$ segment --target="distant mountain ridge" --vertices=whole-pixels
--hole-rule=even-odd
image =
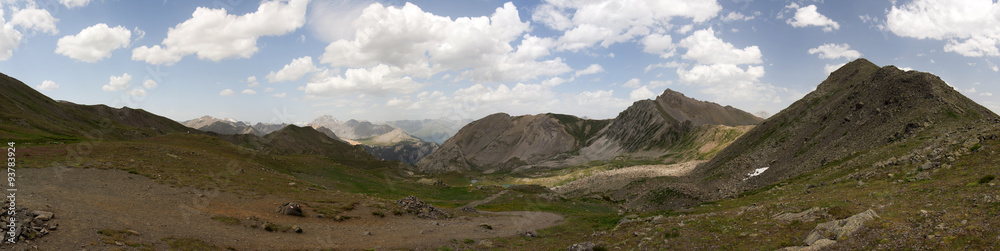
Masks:
[[[81,105],[63,101],[56,101],[44,95],[18,80],[4,74],[0,73],[0,99],[4,100],[0,108],[0,137],[13,140],[44,141],[72,141],[90,139],[133,139],[180,132],[188,132],[190,129],[172,120],[142,110],[125,107],[121,108],[114,108],[103,105]]]
[[[662,156],[665,151],[684,138],[685,133],[697,127],[718,125],[731,126],[752,125],[758,123],[763,119],[737,109],[708,102],[698,101],[668,89],[654,100],[639,100],[612,120],[591,120],[563,114],[545,114],[518,116],[513,117],[507,114],[494,114],[468,124],[433,153],[417,163],[418,170],[426,172],[470,171],[478,172],[519,171],[535,168],[555,168],[585,163],[589,161],[610,159],[623,155],[642,156],[656,158]]]

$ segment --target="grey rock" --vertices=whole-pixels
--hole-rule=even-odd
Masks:
[[[291,228],[292,231],[296,233],[302,233],[303,231],[303,230],[300,226],[296,225],[293,225]]]
[[[35,215],[35,219],[43,221],[47,221],[53,219],[54,217],[54,213],[45,211],[35,210],[37,211],[32,211],[31,215]]]
[[[578,243],[570,245],[567,249],[567,251],[593,251],[596,246],[594,243],[587,241],[589,242]]]
[[[796,213],[788,213],[788,212],[775,215],[772,218],[779,221],[788,222],[796,221],[805,222],[811,222],[828,215],[828,210],[824,208],[814,207],[809,209],[802,212]]]
[[[837,220],[818,224],[807,237],[804,243],[807,245],[811,246],[823,239],[842,240],[859,230],[865,223],[879,217],[873,210],[870,209],[866,211],[852,216],[845,219]]]
[[[280,214],[285,215],[299,216],[303,216],[303,213],[300,205],[296,203],[287,202],[279,206],[276,211]]]

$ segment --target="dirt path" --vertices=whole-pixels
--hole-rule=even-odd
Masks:
[[[698,165],[705,161],[694,161],[670,165],[648,165],[634,166],[605,171],[552,188],[553,191],[568,196],[578,196],[598,192],[602,192],[620,189],[624,187],[633,181],[644,178],[667,176],[681,176],[686,175]]]
[[[441,220],[418,219],[411,215],[378,217],[373,216],[339,222],[327,218],[280,216],[272,210],[287,199],[271,197],[257,198],[244,198],[233,194],[174,187],[156,182],[145,177],[118,170],[110,170],[49,167],[40,169],[19,169],[18,207],[52,211],[59,226],[57,230],[33,243],[20,243],[13,248],[18,249],[36,246],[44,250],[84,249],[104,250],[115,246],[102,243],[98,230],[131,228],[142,234],[129,240],[141,243],[156,243],[158,251],[168,249],[161,239],[169,237],[196,238],[221,247],[231,247],[239,250],[308,249],[329,248],[344,249],[391,248],[431,248],[443,245],[453,239],[474,239],[514,235],[521,230],[535,230],[561,224],[562,217],[553,213],[531,212],[507,212]],[[304,230],[302,234],[274,232],[267,232],[262,229],[227,224],[211,219],[214,215],[256,216],[264,220],[287,226],[298,225]],[[482,222],[494,228],[490,230],[479,227]]]
[[[485,204],[486,204],[507,193],[509,191],[507,190],[503,190],[482,200],[478,201],[471,202],[464,206],[465,207],[474,208],[480,205]]]

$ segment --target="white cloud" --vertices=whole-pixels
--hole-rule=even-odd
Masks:
[[[981,96],[989,97],[993,96],[993,94],[988,92],[984,92],[979,95]]]
[[[996,14],[1000,4],[994,1],[981,1],[961,0],[950,1],[916,0],[900,6],[893,6],[887,13],[886,18],[888,29],[898,36],[922,39],[931,39],[947,41],[944,50],[950,52],[954,52],[967,57],[1000,56],[1000,15]]]
[[[362,11],[371,4],[375,2],[374,0],[346,0],[326,1],[320,0],[310,2],[308,20],[307,24],[315,38],[327,43],[342,39],[352,39],[355,35],[355,30],[352,26],[344,24],[349,24],[361,15]],[[306,36],[302,36],[299,41],[304,41]]]
[[[724,21],[748,21],[754,19],[754,16],[748,16],[741,14],[743,13],[735,12],[731,12],[721,18]]]
[[[503,84],[498,85],[496,88],[491,88],[482,84],[476,84],[472,86],[455,91],[454,95],[454,99],[460,101],[478,103],[498,103],[519,104],[534,103],[538,101],[550,99],[555,95],[550,89],[541,85],[524,84],[518,83],[512,89]]]
[[[762,54],[760,50],[757,46],[749,46],[742,49],[735,48],[732,44],[715,37],[713,28],[696,31],[691,35],[678,43],[680,47],[686,48],[687,52],[681,58],[694,60],[701,64],[758,64],[762,62],[761,58]]]
[[[82,7],[87,5],[92,0],[59,0],[59,2],[68,8],[71,9],[78,7]]]
[[[55,52],[81,61],[91,63],[96,62],[111,56],[113,51],[120,48],[124,48],[129,46],[131,37],[131,31],[124,27],[118,26],[111,28],[106,24],[99,23],[82,30],[76,35],[64,36],[57,41],[57,47]]]
[[[413,92],[422,87],[422,84],[413,81],[411,77],[405,76],[401,77],[394,73],[390,66],[381,64],[370,69],[349,69],[345,72],[343,77],[339,76],[333,76],[318,80],[308,82],[304,89],[307,95],[313,97],[322,97],[343,96],[343,95],[356,92],[368,95],[379,96],[383,96],[392,93],[400,93],[404,94]]]
[[[47,91],[53,90],[57,90],[59,87],[60,86],[53,81],[49,80],[44,80],[40,85],[36,86],[37,89]]]
[[[186,55],[197,54],[198,58],[204,60],[218,61],[228,58],[249,58],[259,50],[257,43],[258,38],[262,36],[280,36],[293,31],[304,25],[308,0],[291,0],[289,1],[265,1],[260,4],[256,12],[250,13],[240,16],[230,14],[224,9],[212,9],[204,7],[197,8],[193,13],[191,18],[170,29],[161,44],[150,47],[144,46],[133,49],[132,60],[143,61],[152,64],[165,64],[169,65],[179,61]]]
[[[695,65],[689,70],[682,67],[677,70],[679,81],[683,83],[692,84],[703,87],[699,90],[703,93],[714,95],[717,99],[724,100],[728,102],[741,101],[757,101],[780,102],[780,97],[776,95],[777,88],[771,85],[760,83],[759,79],[764,76],[765,72],[763,66],[748,66],[744,69],[734,64],[714,64],[710,65]]]
[[[839,29],[839,24],[825,16],[817,12],[817,8],[815,5],[811,5],[799,8],[798,5],[793,3],[785,7],[788,8],[796,9],[795,13],[792,19],[788,19],[786,22],[794,27],[821,26],[825,32],[829,32],[833,30]]]
[[[219,92],[221,93],[218,93],[222,96],[233,96],[237,93],[231,89],[226,89]]]
[[[656,30],[670,29],[670,20],[675,17],[690,18],[693,22],[700,23],[715,17],[722,8],[715,0],[708,1],[702,0],[599,0],[595,1],[581,0],[548,0],[536,8],[532,16],[533,20],[556,30],[563,31],[563,35],[558,40],[558,49],[575,51],[599,44],[604,47],[617,43],[626,42],[636,38],[641,38]]]
[[[269,82],[278,82],[297,81],[307,74],[321,70],[315,66],[310,56],[305,56],[300,58],[295,59],[290,63],[285,65],[282,69],[277,72],[271,71],[266,77]]]
[[[633,78],[631,79],[622,85],[623,87],[630,88],[639,88],[641,85],[641,81],[637,78]]]
[[[847,43],[839,44],[828,43],[819,46],[819,47],[810,49],[808,50],[809,54],[818,54],[819,58],[826,59],[836,59],[842,57],[849,60],[859,58],[863,55],[861,53],[855,50],[850,49],[850,47]]]
[[[689,24],[685,25],[684,25],[677,29],[676,32],[680,34],[686,34],[692,30],[694,29],[693,25]]]
[[[541,82],[541,85],[548,87],[555,86],[557,86],[563,83],[574,80],[572,79],[569,80],[558,77],[554,77],[549,79],[548,79]]]
[[[271,87],[267,87],[269,88],[265,88],[264,92],[269,92],[267,93],[272,92],[275,90],[275,89]]]
[[[278,98],[285,98],[287,94],[287,93],[282,92],[284,93],[273,94],[272,96]]]
[[[246,89],[241,92],[241,93],[247,95],[252,95],[256,94],[256,91],[255,91],[251,89]]]
[[[6,60],[10,58],[13,54],[13,50],[17,49],[23,36],[21,33],[13,28],[13,24],[6,22],[4,18],[4,12],[2,8],[0,8],[0,61]]]
[[[249,76],[246,81],[248,83],[248,87],[255,87],[259,86],[259,82],[257,80],[256,76]]]
[[[144,89],[140,89],[136,88],[137,89],[133,89],[126,92],[127,95],[135,97],[142,97],[146,96],[146,92]]]
[[[647,53],[659,55],[662,58],[668,58],[674,55],[675,51],[676,45],[672,43],[672,39],[670,35],[656,34],[650,34],[645,37],[642,41],[644,47],[643,51]]]
[[[394,71],[420,78],[429,78],[435,74],[447,71],[459,71],[457,79],[465,78],[478,82],[498,82],[533,79],[544,76],[553,76],[573,70],[559,58],[544,60],[539,59],[549,55],[554,42],[551,38],[540,38],[525,34],[530,28],[529,23],[520,21],[517,9],[511,2],[498,9],[492,16],[449,18],[425,12],[410,2],[400,8],[375,3],[364,9],[361,14],[352,24],[356,31],[353,38],[334,41],[328,45],[320,61],[335,67],[367,68],[382,64],[392,66]],[[511,45],[520,39],[521,43],[516,49]]]
[[[656,94],[649,90],[647,86],[642,86],[637,89],[633,90],[630,94],[630,99],[632,100],[636,100],[651,99],[656,97]]]
[[[840,63],[842,64],[837,64],[831,65],[829,64],[825,65],[824,70],[825,74],[829,74],[843,66],[847,64],[845,63]]]
[[[158,84],[156,81],[151,79],[148,79],[143,82],[143,86],[147,89],[151,89],[156,88]]]
[[[582,70],[579,70],[575,72],[574,76],[578,77],[580,76],[593,74],[600,73],[605,71],[603,67],[601,65],[597,64],[591,64],[586,68]]]
[[[33,6],[27,8],[19,10],[13,13],[11,20],[11,24],[23,27],[25,29],[38,31],[54,35],[59,32],[56,26],[57,19],[52,16],[46,9],[38,9]]]
[[[129,82],[133,79],[127,72],[121,76],[111,76],[107,85],[102,86],[102,90],[107,91],[118,91],[126,89],[129,87]]]

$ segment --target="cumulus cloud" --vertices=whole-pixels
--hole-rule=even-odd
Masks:
[[[119,26],[112,28],[102,22],[82,30],[76,35],[64,36],[57,41],[57,47],[55,52],[80,61],[91,63],[102,60],[111,56],[113,51],[120,48],[124,48],[129,46],[131,37],[131,31],[125,27]]]
[[[280,70],[276,72],[272,71],[265,77],[270,82],[279,82],[296,81],[300,79],[304,76],[309,73],[315,72],[320,70],[313,63],[311,56],[305,56],[300,58],[294,59],[291,63],[287,64]]]
[[[668,58],[674,55],[675,51],[676,45],[672,43],[672,39],[670,35],[658,34],[651,34],[643,38],[642,42],[644,47],[643,51],[647,53],[659,55],[662,58]]]
[[[142,97],[146,96],[146,91],[143,89],[135,88],[137,89],[133,89],[126,92],[126,96],[127,95],[135,97]]]
[[[6,22],[4,18],[4,13],[3,9],[0,9],[0,61],[9,59],[13,54],[13,50],[17,49],[23,36],[19,31],[13,28],[13,24]]]
[[[118,91],[126,89],[129,87],[129,83],[132,79],[132,76],[125,72],[122,76],[111,76],[108,84],[102,86],[102,90],[107,91]]]
[[[703,22],[715,17],[722,8],[716,1],[692,0],[609,0],[590,1],[576,0],[564,1],[548,0],[535,8],[532,19],[556,30],[563,31],[563,35],[558,40],[557,49],[575,51],[599,44],[604,47],[646,36],[652,31],[669,28],[671,19],[676,17],[688,18],[697,23]]]
[[[233,96],[237,93],[231,89],[226,89],[219,92],[221,93],[218,93],[222,96]]]
[[[754,16],[747,16],[741,13],[737,12],[731,12],[726,15],[720,18],[724,21],[748,21],[754,19]]]
[[[355,92],[375,96],[384,96],[391,93],[397,93],[404,94],[413,92],[422,87],[423,85],[413,81],[411,77],[406,76],[400,77],[390,69],[392,67],[381,64],[370,69],[359,68],[355,69],[348,69],[343,76],[332,76],[315,81],[308,82],[304,89],[307,95],[313,97],[319,97],[342,96],[346,94]]]
[[[576,71],[574,75],[577,77],[585,75],[600,73],[605,71],[603,67],[601,65],[597,64],[591,64],[591,65],[584,69]]]
[[[479,82],[497,82],[534,79],[538,77],[558,75],[573,70],[559,58],[543,60],[539,58],[549,55],[554,40],[547,38],[540,38],[525,34],[530,28],[528,23],[520,21],[517,9],[511,2],[497,9],[492,16],[451,18],[436,15],[424,11],[414,4],[408,3],[401,8],[375,3],[364,9],[361,14],[352,24],[356,32],[353,38],[334,41],[327,46],[320,62],[336,67],[368,68],[381,64],[390,66],[404,74],[425,78],[446,71],[461,71],[457,76]],[[511,44],[519,40],[521,44],[515,49]]]
[[[48,80],[44,80],[40,85],[36,86],[37,89],[46,91],[55,90],[59,88],[59,85],[54,82],[55,81]]]
[[[56,26],[57,19],[52,16],[46,9],[38,9],[33,6],[30,6],[24,9],[21,9],[13,13],[11,20],[11,24],[19,26],[29,30],[33,30],[54,35],[59,32]]]
[[[863,55],[861,53],[855,50],[850,49],[850,47],[847,43],[839,44],[828,43],[819,46],[819,47],[810,49],[808,50],[809,54],[818,54],[819,58],[824,59],[836,59],[842,57],[849,60],[859,58]]]
[[[532,103],[539,100],[545,100],[553,98],[554,94],[549,88],[539,85],[518,83],[512,88],[508,87],[504,84],[500,84],[495,89],[481,84],[476,84],[472,86],[455,91],[454,95],[454,99],[465,102],[484,103],[506,103],[517,104]]]
[[[819,13],[815,5],[811,5],[800,8],[798,4],[793,3],[785,7],[796,10],[793,18],[787,20],[786,22],[794,27],[799,27],[816,26],[823,27],[824,32],[829,32],[833,30],[839,29],[839,24],[827,17]]]
[[[641,85],[641,81],[637,78],[633,78],[631,79],[622,85],[623,87],[630,88],[639,88]]]
[[[688,37],[678,42],[679,46],[688,49],[682,58],[696,61],[701,64],[758,64],[762,62],[761,58],[762,54],[760,50],[757,46],[749,46],[742,49],[735,48],[733,44],[726,42],[719,38],[715,37],[713,28],[696,31]]]
[[[143,86],[147,89],[151,89],[156,88],[158,84],[156,81],[151,79],[148,79],[143,82]]]
[[[280,36],[293,31],[304,25],[308,0],[292,0],[288,1],[263,1],[255,12],[239,16],[230,14],[224,9],[212,9],[204,7],[198,7],[193,13],[191,18],[168,30],[167,36],[160,45],[144,46],[133,49],[132,60],[143,61],[152,64],[163,64],[170,65],[179,61],[186,55],[195,54],[202,60],[218,61],[228,58],[249,58],[259,50],[257,43],[258,38],[262,36]]]
[[[655,98],[656,94],[648,89],[648,86],[642,86],[632,91],[629,96],[631,100],[639,100]]]
[[[284,93],[280,93],[274,94],[271,96],[278,98],[285,98],[287,94],[287,93],[282,92]]]
[[[1000,3],[993,1],[980,1],[960,0],[950,1],[917,0],[898,6],[893,6],[887,13],[886,20],[888,29],[898,36],[922,39],[931,39],[947,41],[944,47],[945,51],[954,52],[967,57],[1000,56],[1000,15],[995,14],[1000,7]]]
[[[730,101],[763,101],[780,102],[780,98],[776,94],[776,88],[768,84],[760,83],[759,79],[764,76],[765,72],[763,66],[749,66],[742,68],[733,64],[714,64],[710,65],[695,65],[691,69],[679,68],[677,72],[679,80],[684,83],[693,84],[701,87],[700,92],[713,95],[718,99],[724,99]]]
[[[241,93],[247,95],[252,95],[256,94],[256,91],[255,91],[251,89],[246,89],[241,92]]]
[[[59,0],[59,2],[68,8],[71,9],[78,7],[82,7],[87,5],[92,0]]]

